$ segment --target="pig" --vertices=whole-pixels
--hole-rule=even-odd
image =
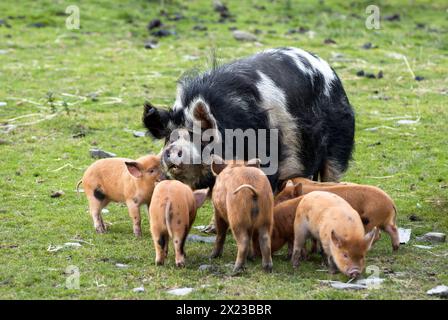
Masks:
[[[168,109],[158,107],[148,102],[144,104],[142,121],[153,138],[165,140],[161,165],[168,177],[187,183],[194,189],[212,187],[216,179],[210,170],[209,154],[216,154],[228,160],[258,158],[262,160],[261,167],[268,176],[272,188],[275,193],[283,181],[298,176],[308,177],[320,175],[321,181],[338,181],[348,167],[354,145],[355,115],[339,77],[326,61],[315,54],[299,48],[285,47],[266,50],[216,67],[201,74],[190,72],[180,79],[174,104]],[[257,142],[246,139],[236,148],[233,144],[233,133],[239,137],[251,131],[255,132]],[[210,152],[210,140],[223,152]],[[278,138],[271,148],[270,142],[276,131]],[[193,139],[199,135],[198,143]]]
[[[305,242],[307,238],[312,237],[319,242],[326,257],[330,272],[334,274],[338,270],[351,278],[356,278],[363,272],[365,265],[365,257],[373,242],[376,232],[376,227],[366,234],[359,214],[351,207],[349,203],[339,196],[333,193],[322,191],[315,191],[304,195],[297,208],[294,223],[294,241],[292,261],[294,267],[297,268],[301,257],[305,256]]]
[[[271,238],[271,252],[273,253],[279,250],[286,244],[288,244],[288,251],[287,258],[290,259],[292,255],[294,238],[294,221],[297,207],[303,197],[299,197],[290,199],[276,205],[275,204],[273,217],[274,219],[273,228]],[[258,256],[260,255],[260,249],[258,245],[258,237],[254,235],[253,240],[253,246],[255,255]]]
[[[233,271],[237,273],[243,271],[247,256],[253,257],[252,241],[255,231],[259,240],[259,244],[262,257],[262,266],[265,271],[271,272],[273,267],[271,253],[271,236],[273,221],[273,193],[267,177],[260,169],[259,159],[250,160],[246,163],[242,161],[228,161],[224,162],[218,157],[213,157],[210,170],[218,177],[212,193],[217,235],[214,249],[211,255],[212,259],[221,256],[227,230],[229,226],[237,243],[238,252]]]
[[[380,238],[380,229],[390,235],[393,251],[398,250],[400,243],[396,221],[397,210],[394,202],[389,195],[379,188],[374,186],[349,183],[321,183],[302,178],[294,178],[276,197],[276,201],[290,197],[295,197],[315,191],[327,191],[339,195],[349,203],[359,214],[364,225],[366,233],[371,231],[374,227],[378,227],[375,242]]]
[[[101,215],[101,211],[111,202],[125,203],[127,205],[129,214],[133,224],[133,231],[136,237],[141,237],[141,224],[140,207],[144,204],[149,205],[156,182],[164,178],[163,172],[160,166],[160,156],[152,155],[146,155],[135,160],[122,158],[114,158],[102,159],[95,162],[86,170],[82,178],[78,183],[77,189],[82,182],[82,185],[89,203],[89,210],[93,220],[94,227],[97,233],[104,233],[106,228]]]
[[[185,267],[185,254],[184,247],[187,236],[196,216],[197,209],[201,207],[207,196],[209,188],[205,189],[197,190],[193,192],[189,186],[177,180],[164,180],[157,184],[154,190],[153,197],[148,211],[150,222],[151,233],[156,253],[155,261],[156,265],[163,265],[168,253],[169,238],[173,239],[176,267]]]

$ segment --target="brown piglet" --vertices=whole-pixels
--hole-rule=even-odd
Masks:
[[[292,261],[294,267],[298,267],[300,258],[305,255],[305,242],[307,238],[313,238],[319,242],[326,257],[331,272],[334,273],[338,270],[352,278],[356,278],[363,272],[365,265],[365,257],[367,252],[370,248],[375,237],[376,227],[366,234],[359,214],[351,207],[349,203],[339,196],[332,193],[321,191],[315,191],[304,195],[297,208],[294,224],[294,243]]]
[[[273,220],[273,226],[271,238],[271,252],[273,253],[279,250],[286,244],[288,245],[288,253],[287,257],[291,258],[292,254],[294,238],[294,221],[297,207],[303,197],[298,197],[291,199],[287,200],[275,205],[274,209]],[[253,246],[255,255],[257,256],[261,255],[260,250],[258,243],[258,237],[254,236],[253,239]]]
[[[349,183],[319,183],[303,178],[296,178],[287,183],[285,188],[277,195],[276,200],[280,197],[287,200],[288,196],[295,197],[315,191],[327,191],[338,195],[348,202],[359,214],[364,225],[366,233],[370,231],[375,227],[379,228],[376,236],[375,241],[379,239],[379,231],[382,230],[390,235],[393,250],[398,250],[400,243],[396,221],[396,216],[397,212],[394,202],[389,195],[379,188],[374,186]]]
[[[101,215],[101,211],[111,202],[115,202],[126,203],[133,225],[133,231],[136,236],[141,236],[141,225],[140,206],[144,204],[149,205],[154,188],[156,182],[163,178],[163,176],[160,166],[160,156],[148,155],[135,160],[120,158],[114,158],[102,159],[95,162],[86,170],[82,179],[79,183],[77,187],[82,183],[87,198],[89,203],[89,210],[92,217],[95,229],[99,233],[104,233],[106,228]]]
[[[207,197],[208,189],[197,190],[193,192],[189,186],[177,180],[164,180],[157,184],[155,188],[149,210],[150,227],[156,253],[155,261],[157,265],[163,265],[168,253],[169,237],[173,240],[175,255],[176,266],[181,267],[185,267],[185,256],[184,247],[187,236],[196,216],[197,209],[201,206]]]
[[[268,272],[272,271],[271,244],[271,233],[273,222],[273,193],[268,179],[260,168],[260,161],[256,159],[247,162],[239,161],[231,161],[225,162],[216,156],[212,159],[211,170],[217,176],[212,195],[217,235],[214,249],[210,257],[215,258],[221,256],[227,230],[229,226],[237,243],[238,253],[234,268],[235,273],[243,270],[247,257],[253,257],[253,249],[252,240],[255,233],[258,238],[262,257],[262,268]]]

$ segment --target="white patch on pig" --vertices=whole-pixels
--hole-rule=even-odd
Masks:
[[[294,176],[300,175],[303,171],[303,166],[298,157],[300,149],[300,134],[296,126],[296,121],[292,115],[287,111],[287,100],[284,91],[280,88],[276,86],[272,79],[260,71],[257,72],[261,79],[256,84],[258,90],[261,96],[261,106],[269,116],[270,128],[276,128],[280,130],[282,134],[285,157],[280,162],[279,171],[280,179],[285,179]]]
[[[178,85],[177,90],[176,98],[175,102],[173,106],[173,110],[176,111],[177,111],[183,108],[182,102],[181,100],[183,93],[183,87],[180,85]]]
[[[316,73],[319,72],[323,77],[325,84],[324,90],[324,94],[328,96],[330,92],[333,81],[336,79],[336,75],[327,62],[319,57],[315,56],[304,50],[297,48],[291,48],[282,49],[277,51],[292,58],[295,63],[299,69],[310,76],[312,81]],[[305,65],[299,57],[301,57],[309,62],[311,68]]]

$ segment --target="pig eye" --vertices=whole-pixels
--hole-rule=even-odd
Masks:
[[[155,169],[151,168],[153,169],[149,169],[148,172],[151,174],[155,172]]]
[[[348,254],[346,253],[344,253],[343,256],[345,259],[348,259]]]

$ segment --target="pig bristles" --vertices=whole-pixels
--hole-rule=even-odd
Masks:
[[[258,193],[254,187],[248,184],[244,184],[238,187],[238,188],[234,190],[233,194],[235,194],[240,191],[240,190],[244,188],[248,188],[253,192],[255,196],[258,196]]]
[[[173,237],[172,234],[171,226],[170,221],[169,215],[171,207],[171,202],[169,201],[168,200],[165,209],[165,221],[168,232],[168,233],[171,239]]]
[[[76,190],[78,195],[79,195],[79,187],[82,182],[82,180],[79,180],[76,186]]]

